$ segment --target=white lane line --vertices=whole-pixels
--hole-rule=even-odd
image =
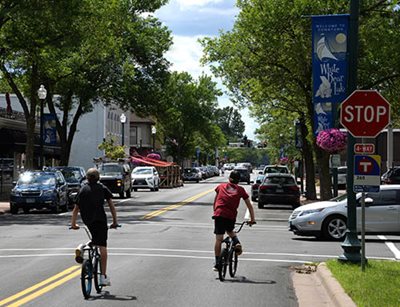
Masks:
[[[385,242],[385,244],[394,255],[397,260],[399,260],[400,258],[400,252],[392,242]],[[382,240],[386,241],[388,240],[385,236],[381,235],[378,235],[377,237]]]
[[[194,253],[202,253],[213,254],[213,251],[199,250],[168,249],[152,248],[110,248],[109,246],[108,250],[119,251],[142,251],[165,252]],[[245,255],[248,256],[285,256],[294,257],[317,258],[336,258],[339,256],[337,255],[304,254],[286,253],[273,253],[251,252],[246,252]],[[14,257],[18,258],[25,257],[39,257],[66,256],[71,256],[74,254],[72,252],[70,253],[27,254],[5,255],[0,255],[0,258],[10,258]],[[33,249],[0,249],[0,251],[39,251],[62,250],[69,250],[73,252],[74,248],[44,248],[42,249],[37,248]],[[138,253],[132,254],[110,252],[109,255],[141,255],[146,256],[146,255],[166,257],[169,255],[157,254],[142,254]],[[396,260],[395,258],[379,257],[367,257],[371,259]],[[203,256],[180,255],[179,257],[185,257],[194,258],[198,257],[202,258]],[[251,259],[257,259],[255,258],[248,258]],[[174,254],[169,256],[175,256]]]

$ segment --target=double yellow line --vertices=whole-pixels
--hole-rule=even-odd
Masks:
[[[0,301],[0,306],[4,306],[8,303],[13,302],[6,306],[10,307],[15,307],[20,306],[46,293],[68,281],[80,275],[80,266],[75,265],[37,284],[14,295]],[[18,299],[22,297],[22,299]]]
[[[165,207],[161,209],[157,210],[145,215],[140,219],[150,219],[166,212],[180,207],[192,202],[196,200],[213,191],[215,190],[213,189],[211,189],[191,197],[180,202],[176,204]]]

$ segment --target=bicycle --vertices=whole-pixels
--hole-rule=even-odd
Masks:
[[[92,280],[94,281],[94,285],[97,293],[101,293],[103,287],[100,283],[101,267],[100,268],[101,260],[101,256],[98,247],[92,244],[91,240],[92,240],[90,232],[86,226],[82,226],[89,238],[89,241],[84,244],[80,244],[74,253],[76,254],[75,261],[82,264],[81,269],[81,285],[82,293],[85,299],[89,299],[92,289]],[[121,225],[118,225],[114,228],[121,227]],[[85,259],[85,253],[88,256]]]
[[[221,252],[221,255],[219,259],[218,268],[218,274],[220,281],[224,281],[226,275],[227,269],[229,266],[229,273],[232,278],[234,277],[237,271],[238,263],[238,255],[236,251],[231,238],[228,236],[222,241],[225,245]],[[244,225],[245,224],[251,226],[250,221],[245,221],[241,223],[235,223],[235,225],[240,225],[239,229],[234,232],[239,233]]]

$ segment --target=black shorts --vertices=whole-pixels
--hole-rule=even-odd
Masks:
[[[215,226],[214,230],[214,234],[218,235],[222,235],[226,233],[225,232],[232,232],[235,226],[235,220],[228,219],[223,217],[217,216],[218,217],[213,217],[214,221],[214,226]]]
[[[108,231],[108,226],[106,222],[97,221],[93,223],[88,225],[87,226],[92,236],[92,242],[94,245],[107,247]]]

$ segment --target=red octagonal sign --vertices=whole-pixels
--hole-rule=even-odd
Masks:
[[[341,105],[340,123],[355,137],[367,137],[374,138],[387,126],[390,120],[390,104],[385,98],[381,96],[379,92],[374,90],[355,90]]]

